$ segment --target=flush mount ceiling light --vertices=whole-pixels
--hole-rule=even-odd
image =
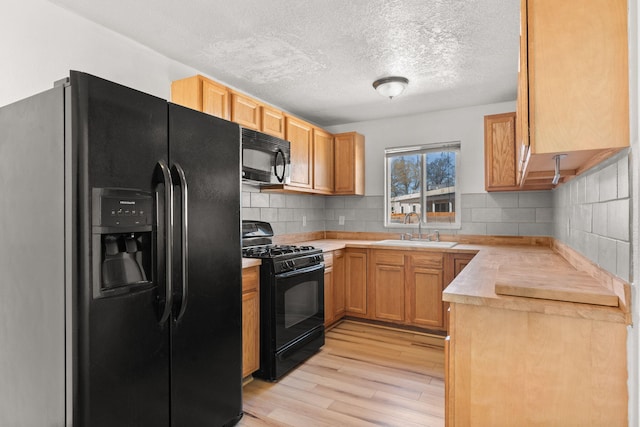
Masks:
[[[392,77],[387,77],[376,80],[373,84],[374,89],[381,95],[387,97],[392,98],[401,94],[410,81],[406,78],[397,76],[390,76]]]

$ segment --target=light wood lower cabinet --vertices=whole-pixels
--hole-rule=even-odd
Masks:
[[[444,321],[442,295],[443,287],[443,253],[416,253],[407,256],[408,260],[407,270],[408,270],[406,286],[407,290],[407,322],[413,325],[439,329],[444,328]]]
[[[324,253],[325,272],[324,279],[324,298],[325,326],[329,326],[345,316],[345,250],[337,250]]]
[[[336,320],[345,316],[345,250],[336,250],[333,254],[333,284],[334,288],[333,297],[334,313]]]
[[[450,338],[445,369],[446,426],[523,426],[527,425],[564,426],[627,426],[628,402],[627,386],[626,325],[604,321],[457,303],[451,303]]]
[[[246,377],[259,369],[260,320],[259,311],[260,302],[259,293],[259,266],[243,268],[242,275],[242,327],[243,349],[243,360],[242,377]]]
[[[378,250],[371,251],[369,294],[368,292],[369,304],[373,308],[372,317],[377,320],[400,322],[404,322],[405,318],[405,276],[404,257],[403,252]]]
[[[324,259],[325,268],[324,273],[324,322],[325,326],[328,326],[334,322],[335,318],[334,289],[334,274],[333,261],[334,257],[333,252],[324,252]]]
[[[367,249],[352,249],[348,248],[345,253],[345,306],[346,314],[350,316],[361,317],[366,317],[367,313]]]

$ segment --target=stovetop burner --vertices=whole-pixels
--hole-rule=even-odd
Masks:
[[[259,246],[254,246],[243,248],[243,256],[253,258],[275,258],[283,255],[296,254],[304,255],[305,254],[317,253],[319,250],[311,246],[278,245],[263,245]]]

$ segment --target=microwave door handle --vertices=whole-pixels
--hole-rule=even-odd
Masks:
[[[186,310],[188,298],[188,186],[184,170],[179,164],[175,163],[173,166],[172,170],[181,189],[181,216],[182,220],[181,241],[181,249],[182,257],[181,262],[182,278],[182,292],[181,303],[179,311],[175,321],[178,322],[182,319]]]
[[[165,258],[165,298],[164,307],[159,322],[160,324],[164,324],[168,319],[170,315],[173,303],[172,274],[173,228],[173,185],[169,168],[165,161],[158,161],[156,169],[157,182],[164,184],[164,220]],[[156,209],[161,209],[158,205]]]
[[[274,174],[279,182],[281,183],[284,181],[286,173],[286,158],[284,153],[282,149],[278,148],[275,153],[274,158]],[[282,158],[282,171],[281,175],[278,175],[278,157]]]

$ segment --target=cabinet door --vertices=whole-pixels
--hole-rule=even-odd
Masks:
[[[372,285],[372,294],[370,298],[374,301],[374,306],[373,317],[378,320],[401,322],[405,320],[405,281],[404,258],[403,252],[395,251],[380,251],[376,250],[372,252],[372,271],[371,277]]]
[[[333,261],[334,257],[332,252],[325,252],[324,255],[325,270],[324,275],[324,323],[326,327],[335,321],[334,311],[335,313],[334,304],[334,274]]]
[[[334,270],[332,266],[328,266],[330,267],[325,267],[324,280],[324,321],[325,327],[329,325],[334,322],[335,317],[334,312],[335,312],[334,303],[334,275]]]
[[[334,143],[332,135],[318,128],[314,128],[313,131],[313,187],[316,192],[327,194],[333,193],[334,187]]]
[[[345,252],[345,292],[346,314],[351,315],[355,315],[359,317],[365,317],[367,313],[367,254],[366,250],[350,249]]]
[[[232,121],[244,127],[256,130],[260,130],[260,104],[255,100],[247,96],[233,92],[231,94],[231,121]]]
[[[365,190],[364,185],[364,137],[356,132],[351,132],[334,135],[335,162],[334,167],[335,173],[334,194],[347,195],[364,195]]]
[[[272,136],[284,139],[285,137],[285,121],[284,114],[280,111],[268,106],[261,106],[261,131]]]
[[[255,291],[242,294],[242,307],[243,313],[242,317],[243,359],[243,365],[242,374],[243,378],[255,372],[259,367],[259,297],[258,292]]]
[[[333,276],[334,296],[333,300],[334,304],[334,314],[336,319],[342,318],[345,314],[345,253],[342,249],[334,252],[333,267]]]
[[[209,114],[228,120],[230,119],[229,106],[229,93],[227,88],[214,82],[207,80],[202,80],[202,111]]]
[[[515,138],[515,113],[500,114],[487,116],[484,117],[485,170],[485,187],[486,191],[495,191],[516,190],[520,188],[517,185],[517,154]]]
[[[443,281],[443,271],[418,267],[415,267],[410,270],[411,272],[407,282],[409,295],[409,301],[408,320],[412,325],[438,328],[443,328],[444,322],[442,297]]]
[[[375,308],[374,317],[379,320],[404,321],[404,266],[395,266],[380,264],[375,264],[374,278]]]
[[[290,185],[305,188],[311,189],[313,185],[313,126],[307,123],[294,118],[287,116],[285,120],[286,126],[285,137],[290,142],[291,162],[291,168]]]
[[[259,333],[260,329],[259,306],[259,266],[244,268],[242,271],[242,286],[243,290],[242,297],[242,320],[243,352],[243,361],[242,376],[245,377],[259,369]]]
[[[527,0],[521,0],[520,13],[520,44],[518,70],[517,102],[516,111],[516,148],[519,152],[517,170],[517,183],[519,186],[522,175],[525,160],[529,152],[529,103],[528,80],[528,70],[527,53],[528,49],[527,36]]]

